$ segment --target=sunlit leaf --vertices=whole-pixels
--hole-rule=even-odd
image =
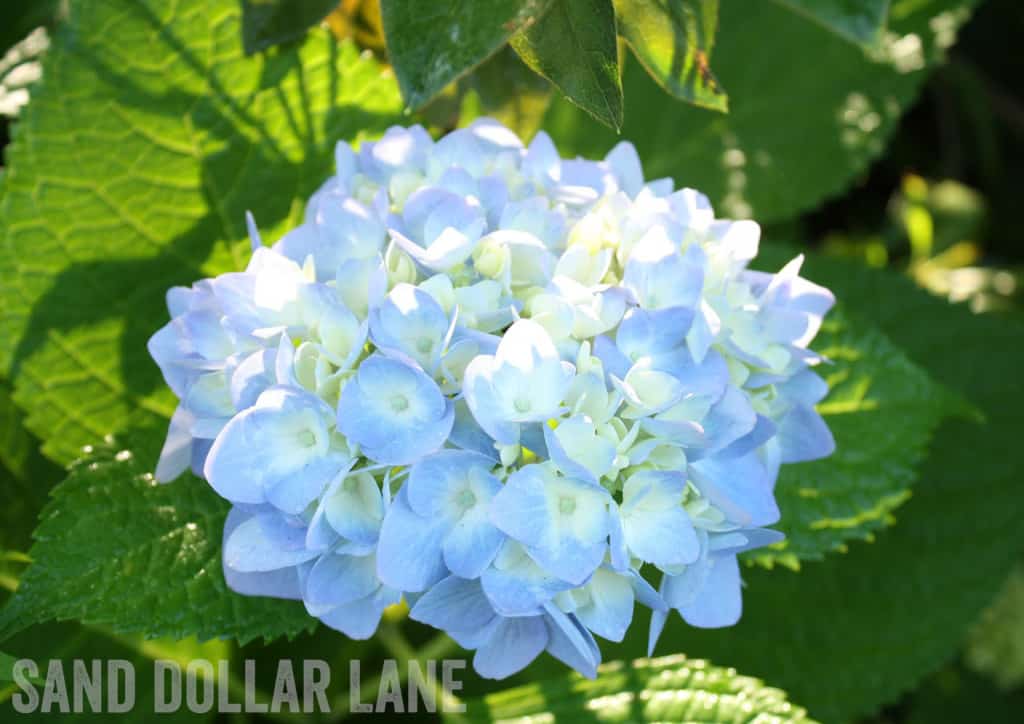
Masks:
[[[44,80],[36,87],[9,146],[0,211],[0,373],[15,381],[15,399],[27,413],[26,426],[44,441],[46,454],[64,463],[75,458],[83,445],[136,422],[162,421],[175,406],[145,348],[146,339],[167,321],[164,293],[175,284],[190,284],[202,276],[243,267],[247,258],[244,213],[251,208],[268,242],[301,220],[305,199],[332,172],[334,143],[378,134],[400,118],[400,102],[393,77],[347,42],[339,44],[323,29],[312,30],[302,44],[245,59],[240,42],[240,12],[236,0],[185,0],[171,4],[156,1],[124,3],[87,2],[73,4],[69,21],[59,28],[44,62]]]
[[[298,635],[315,624],[300,602],[236,595],[224,583],[220,557],[222,529],[229,504],[217,496],[206,483],[189,474],[168,485],[157,485],[151,475],[163,432],[151,430],[126,439],[123,445],[113,441],[100,445],[73,466],[67,479],[55,488],[41,518],[30,553],[33,562],[22,575],[16,593],[0,613],[0,641],[35,623],[72,619],[121,633],[143,632],[151,636],[215,638],[232,637],[245,641]]]
[[[528,66],[551,81],[570,101],[606,125],[616,130],[622,127],[622,92],[617,55],[615,15],[611,0],[552,0],[550,8],[539,21],[512,37],[511,45]]]
[[[565,676],[499,692],[468,704],[466,715],[451,720],[502,722],[523,721],[586,722],[684,722],[722,724],[744,721],[756,721],[762,724],[781,724],[785,722],[811,722],[804,710],[789,703],[783,691],[766,686],[760,681],[702,661],[676,656],[611,663],[602,666],[595,681],[576,676]]]
[[[715,110],[726,111],[728,107],[727,95],[711,71],[710,62],[718,18],[718,0],[615,0],[619,33],[627,40],[637,57],[654,79],[668,92],[680,99]]]

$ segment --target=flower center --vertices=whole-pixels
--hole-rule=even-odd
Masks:
[[[393,411],[397,413],[401,413],[408,409],[409,405],[408,399],[403,394],[395,394],[390,400],[390,404]]]
[[[418,351],[422,354],[426,354],[432,351],[433,345],[433,340],[425,337],[418,340],[416,346]]]
[[[514,409],[519,413],[525,413],[531,410],[531,403],[528,399],[520,397],[514,401]]]
[[[301,430],[297,436],[297,441],[300,446],[306,448],[311,448],[315,446],[317,439],[315,433],[311,430]]]
[[[465,488],[458,493],[457,500],[458,505],[464,508],[468,508],[474,505],[477,499],[471,489]]]
[[[559,512],[563,515],[571,515],[575,510],[576,506],[576,502],[574,498],[567,496],[561,496],[559,500]]]

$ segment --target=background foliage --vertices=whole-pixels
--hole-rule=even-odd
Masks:
[[[758,715],[758,721],[891,722],[1014,721],[1019,718],[1024,659],[1020,563],[1024,326],[1019,309],[1021,235],[1018,174],[1024,154],[1024,95],[1016,85],[1024,61],[1001,52],[1024,27],[1024,16],[1011,0],[825,0],[497,0],[454,2],[229,0],[18,2],[0,9],[0,113],[8,115],[0,190],[0,492],[0,583],[8,599],[0,627],[0,710],[9,708],[9,656],[226,659],[324,658],[345,672],[349,660],[433,658],[458,652],[444,636],[433,639],[395,608],[372,642],[351,642],[306,618],[300,605],[231,595],[223,584],[218,556],[225,503],[193,477],[158,488],[149,475],[172,404],[143,343],[165,321],[164,290],[244,264],[244,211],[251,208],[270,239],[298,221],[304,200],[331,170],[333,142],[373,137],[393,123],[421,122],[437,134],[489,113],[529,136],[543,125],[566,154],[602,155],[622,135],[637,144],[649,176],[667,175],[708,192],[720,213],[754,217],[766,225],[761,265],[773,269],[800,250],[808,254],[807,275],[835,290],[840,303],[816,346],[836,362],[827,372],[832,391],[822,406],[840,446],[832,459],[785,469],[778,491],[787,541],[747,560],[744,620],[729,630],[699,631],[672,620],[652,661],[647,659],[643,615],[622,645],[602,645],[610,667],[593,683],[565,675],[562,665],[543,658],[511,682],[466,681],[471,720],[548,713],[559,719],[731,721]]]

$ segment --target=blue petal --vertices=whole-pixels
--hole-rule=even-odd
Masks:
[[[738,622],[742,613],[742,604],[741,583],[738,563],[734,554],[724,556],[711,556],[710,561],[710,569],[702,587],[692,602],[679,608],[681,614],[689,624],[702,628],[715,628],[731,626]]]
[[[479,507],[466,513],[450,531],[443,544],[443,557],[447,568],[457,575],[469,578],[478,578],[493,560],[505,539],[505,535],[490,522],[484,507]]]
[[[713,505],[719,508],[735,523],[742,525],[759,526],[770,525],[778,521],[780,514],[772,489],[772,482],[755,452],[742,457],[723,459],[717,456],[696,461],[690,464],[691,480]]]
[[[795,463],[819,459],[831,455],[835,450],[835,441],[830,429],[819,414],[811,407],[798,404],[791,408],[778,422],[778,438],[783,463]]]
[[[521,670],[531,663],[547,646],[550,637],[542,616],[503,619],[492,635],[489,641],[479,648],[474,657],[474,669],[484,678],[503,679]]]
[[[601,659],[600,651],[594,638],[574,614],[566,614],[553,605],[548,605],[546,609],[547,615],[545,619],[549,635],[547,650],[554,657],[573,668],[589,679],[595,678]]]
[[[539,545],[548,540],[553,531],[553,527],[544,478],[539,468],[533,465],[528,465],[510,474],[502,489],[492,501],[490,508],[490,516],[495,525],[509,536],[527,545]]]
[[[595,634],[608,640],[617,642],[622,640],[632,620],[634,600],[633,588],[630,578],[599,567],[587,585],[591,601],[576,610],[576,614],[582,623]]]
[[[306,528],[292,523],[282,514],[275,512],[265,512],[254,515],[238,524],[224,542],[223,557],[225,566],[240,572],[268,571],[293,566],[315,557],[317,553],[305,547]]]
[[[313,566],[306,579],[303,599],[313,616],[336,606],[364,598],[375,592],[381,584],[375,573],[375,561],[373,556],[359,557],[329,553],[320,557]]]
[[[224,561],[223,570],[226,583],[231,590],[242,595],[253,596],[264,596],[297,600],[302,598],[297,567],[289,567],[266,571],[241,572],[230,567]],[[225,544],[239,525],[252,517],[252,513],[234,506],[229,512],[224,525],[223,540]]]
[[[341,605],[319,616],[320,620],[329,627],[342,632],[350,638],[358,640],[368,639],[375,633],[384,609],[399,602],[401,598],[400,592],[382,586],[377,592],[365,598],[346,604]]]
[[[381,530],[377,554],[377,570],[379,578],[389,586],[402,591],[424,591],[445,577],[447,573],[442,554],[442,543],[448,529],[444,521],[425,519],[419,516],[409,507],[406,491],[403,487],[393,501],[385,517]]]
[[[449,576],[436,584],[419,599],[410,611],[410,618],[442,630],[470,631],[484,627],[494,619],[496,614],[482,590],[479,580],[468,580],[453,576]]]

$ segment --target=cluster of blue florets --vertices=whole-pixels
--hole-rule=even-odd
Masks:
[[[412,618],[442,629],[475,654],[474,666],[483,676],[504,678],[545,650],[589,676],[601,659],[594,635],[617,642],[627,633],[636,601],[653,609],[651,647],[673,608],[695,627],[729,626],[741,616],[739,552],[781,540],[773,491],[780,464],[826,456],[835,444],[814,407],[828,389],[811,369],[820,359],[807,348],[834,299],[827,290],[799,277],[799,257],[775,275],[747,270],[758,249],[759,227],[751,221],[716,220],[707,198],[664,179],[646,183],[634,148],[622,142],[602,161],[563,160],[543,132],[527,146],[501,124],[482,120],[435,141],[421,128],[392,128],[378,142],[336,147],[337,172],[309,200],[304,223],[267,248],[249,218],[253,252],[248,268],[169,291],[170,322],[150,339],[149,349],[180,400],[156,474],[166,482],[190,467],[233,505],[224,530],[223,564],[227,583],[240,594],[300,598],[311,615],[354,638],[371,637],[385,608],[406,598]]]

